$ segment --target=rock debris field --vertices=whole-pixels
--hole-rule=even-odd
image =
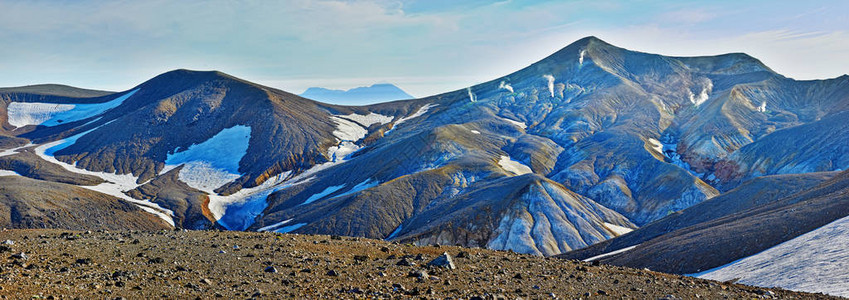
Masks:
[[[0,299],[151,299],[155,298],[244,299],[364,299],[368,298],[427,299],[735,299],[771,298],[792,299],[826,299],[830,296],[759,288],[626,268],[489,250],[442,246],[416,246],[359,238],[317,235],[296,235],[269,233],[204,231],[116,232],[112,231],[82,232],[55,230],[4,230],[0,237]]]

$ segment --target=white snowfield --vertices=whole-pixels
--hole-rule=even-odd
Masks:
[[[49,103],[27,102],[10,102],[7,108],[8,123],[16,127],[22,127],[28,125],[37,125],[52,126],[81,120],[101,114],[120,105],[127,99],[137,92],[138,88],[112,100],[106,102],[93,104],[63,104]]]
[[[364,127],[368,127],[374,124],[382,125],[391,122],[394,117],[390,116],[387,116],[372,112],[367,115],[352,114],[346,115],[337,115],[336,117],[344,118],[345,119],[356,122]]]
[[[101,172],[95,172],[77,168],[76,166],[58,160],[52,155],[57,151],[72,145],[82,136],[96,129],[96,128],[68,138],[40,145],[35,148],[35,153],[40,157],[46,161],[57,164],[68,171],[79,174],[90,175],[98,177],[107,182],[94,186],[80,186],[80,187],[99,192],[125,200],[134,204],[144,211],[154,214],[165,221],[172,226],[174,226],[173,215],[173,211],[161,207],[157,204],[146,200],[140,200],[127,196],[124,192],[134,189],[141,185],[137,183],[138,178],[130,174],[117,174]]]
[[[503,169],[516,175],[520,175],[532,173],[534,172],[531,169],[531,168],[521,163],[510,158],[509,156],[501,155],[498,163]]]
[[[167,155],[165,168],[159,173],[161,175],[181,165],[184,166],[178,175],[179,179],[191,187],[205,192],[209,194],[215,194],[214,190],[242,176],[239,170],[239,162],[247,152],[251,134],[251,127],[240,125],[224,129],[209,139],[201,143],[192,145],[183,151]]]
[[[723,281],[739,278],[738,283],[766,287],[779,287],[787,289],[814,293],[818,292],[845,297],[849,297],[849,241],[849,217],[845,217],[817,229],[763,251],[759,253],[717,268],[700,273],[688,275],[701,278]]]

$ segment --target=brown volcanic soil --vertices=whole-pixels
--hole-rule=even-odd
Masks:
[[[770,290],[613,266],[595,266],[581,262],[485,250],[454,247],[418,247],[360,238],[262,233],[205,231],[115,232],[66,232],[58,230],[10,230],[0,232],[0,240],[11,240],[15,243],[0,248],[0,298],[92,298],[111,299],[122,297],[131,299],[172,298],[293,298],[304,299],[327,298],[418,298],[471,299],[476,296],[491,300],[501,296],[507,299],[599,298],[674,299],[706,299],[775,297],[793,299],[813,299],[830,297],[782,290]],[[444,252],[455,256],[462,251],[469,251],[466,258],[455,257],[456,270],[426,268],[427,262]],[[431,276],[427,279],[409,277],[410,272],[424,270]],[[404,256],[416,266],[396,265]],[[22,251],[28,259],[15,258]],[[265,272],[270,265],[278,272]]]

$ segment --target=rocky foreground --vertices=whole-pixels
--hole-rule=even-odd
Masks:
[[[599,298],[622,299],[771,298],[794,299],[823,299],[832,297],[775,289],[766,289],[606,265],[594,266],[589,263],[495,251],[442,246],[420,247],[367,239],[317,235],[293,235],[269,233],[199,231],[121,232],[72,232],[57,230],[9,230],[0,232],[0,298],[9,299],[31,298],[59,298],[142,299],[161,298],[301,298],[330,298],[515,299],[590,299]]]

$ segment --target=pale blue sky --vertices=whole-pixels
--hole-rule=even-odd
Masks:
[[[226,1],[156,0],[132,1],[0,1],[0,87],[44,83],[60,83],[95,89],[125,90],[163,72],[178,68],[218,70],[256,82],[299,94],[309,86],[343,89],[391,81],[415,96],[425,96],[464,87],[498,77],[524,67],[585,36],[593,35],[615,45],[630,49],[668,55],[710,55],[731,52],[747,52],[784,75],[799,79],[832,78],[849,72],[849,1],[604,1],[455,1],[451,0],[379,1]]]

